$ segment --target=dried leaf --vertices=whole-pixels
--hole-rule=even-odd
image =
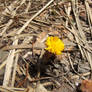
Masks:
[[[92,80],[83,80],[81,84],[80,88],[82,92],[92,92]]]

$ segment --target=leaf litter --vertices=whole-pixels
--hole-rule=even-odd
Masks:
[[[7,92],[79,92],[79,90],[83,91],[92,92],[89,90],[85,90],[85,85],[87,85],[87,89],[90,88],[92,76],[91,74],[92,70],[92,16],[92,1],[90,0],[19,0],[21,1],[17,0],[16,1],[12,0],[3,0],[5,1],[0,0],[0,91]],[[65,46],[65,48],[61,55],[55,55],[45,50],[46,46],[45,47],[45,42],[48,36],[57,36],[64,42]],[[83,84],[86,80],[89,82],[84,85],[85,84]]]

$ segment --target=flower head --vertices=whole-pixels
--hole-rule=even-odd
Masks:
[[[64,49],[64,42],[63,44],[62,40],[60,40],[56,35],[55,37],[51,36],[49,37],[48,37],[45,44],[46,44],[47,48],[44,48],[47,50],[52,53],[57,54],[55,55],[60,55],[61,53]]]

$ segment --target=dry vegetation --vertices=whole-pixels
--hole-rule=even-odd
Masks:
[[[81,80],[86,79],[91,79],[92,77],[91,73],[92,71],[92,1],[90,0],[0,0],[0,92],[79,92],[76,84],[81,83]],[[55,56],[57,55],[49,56],[47,51],[45,49],[45,40],[46,40],[48,36],[57,36],[61,39],[62,39],[65,45],[65,48],[61,55]]]

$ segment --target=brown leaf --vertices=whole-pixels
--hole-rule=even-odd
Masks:
[[[81,84],[80,88],[82,92],[92,92],[92,80],[83,80]]]

